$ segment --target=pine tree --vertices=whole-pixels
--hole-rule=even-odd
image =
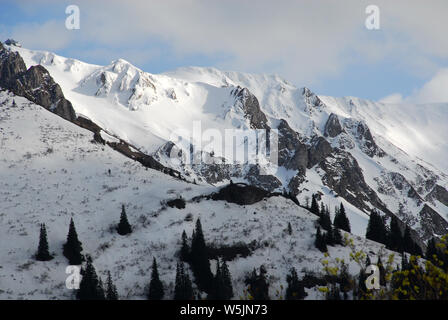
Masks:
[[[82,249],[82,243],[79,241],[74,223],[73,218],[71,218],[70,222],[68,235],[67,240],[63,247],[63,254],[69,261],[70,265],[81,265],[84,260],[82,253],[81,255]]]
[[[194,234],[192,240],[190,260],[192,269],[198,288],[205,292],[210,293],[211,287],[213,280],[213,274],[211,273],[210,264],[208,256],[208,250],[205,241],[200,220],[199,218],[196,223],[195,233]]]
[[[288,222],[287,231],[289,235],[292,235],[292,227],[290,222]]]
[[[389,239],[388,240],[387,247],[391,250],[398,252],[402,252],[403,250],[403,236],[401,232],[401,230],[398,223],[398,219],[394,216],[393,216],[390,223]]]
[[[335,245],[343,245],[343,238],[341,233],[339,229],[338,228],[334,228],[332,229],[333,235],[333,240]]]
[[[228,266],[225,260],[224,260],[221,266],[222,280],[223,282],[224,292],[223,296],[224,300],[229,300],[234,296],[233,289],[232,280],[230,272],[228,268]]]
[[[332,223],[331,222],[330,215],[328,209],[324,207],[324,206],[322,203],[320,212],[319,223],[320,225],[323,229],[328,231],[331,230]]]
[[[351,232],[351,229],[349,220],[346,215],[345,209],[342,203],[340,204],[340,208],[337,210],[336,211],[333,224],[334,224],[335,227],[345,231],[347,232]]]
[[[118,300],[118,295],[116,287],[113,283],[110,272],[109,270],[107,273],[106,293],[106,300]]]
[[[286,290],[286,300],[299,300],[303,299],[306,295],[303,284],[299,281],[297,272],[295,268],[292,268],[287,276],[286,281],[287,279],[288,286]]]
[[[411,235],[411,230],[409,226],[406,226],[406,227],[403,238],[403,249],[404,251],[414,255],[422,255],[422,251],[420,247],[413,239]]]
[[[122,206],[122,209],[120,217],[120,221],[117,228],[117,232],[121,235],[126,235],[132,233],[132,228],[128,221],[127,215],[126,213],[124,203]]]
[[[225,261],[221,264],[218,259],[216,273],[214,279],[214,283],[213,288],[210,295],[209,294],[209,299],[214,300],[230,300],[233,296],[233,288],[231,280],[230,271],[229,273],[228,267]]]
[[[269,284],[266,278],[266,270],[263,264],[260,268],[260,271],[258,275],[255,269],[254,269],[251,275],[245,280],[245,284],[248,285],[248,291],[251,296],[254,300],[270,300],[269,295]]]
[[[48,244],[46,228],[45,224],[41,224],[40,231],[39,243],[37,252],[36,256],[36,260],[41,261],[48,261],[52,259],[53,259],[53,257],[49,252],[49,248]]]
[[[101,285],[101,281],[99,280],[92,262],[91,256],[87,256],[86,267],[82,274],[82,278],[80,284],[79,289],[77,292],[77,299],[82,300],[104,300],[105,296],[104,295],[104,291]]]
[[[386,244],[387,236],[387,231],[383,220],[379,214],[374,210],[373,210],[370,215],[368,225],[367,227],[366,238],[370,240],[378,242],[384,244]]]
[[[435,265],[437,265],[437,263],[436,261],[440,255],[439,251],[436,246],[436,242],[434,238],[431,238],[428,242],[426,251],[425,258],[430,261]],[[433,256],[435,255],[436,257]]]
[[[325,243],[330,246],[336,245],[335,244],[335,242],[333,229],[330,225],[330,228],[326,233],[324,237],[325,239]]]
[[[316,197],[313,193],[312,198],[312,200],[310,210],[312,213],[318,216],[320,215],[319,208],[319,206],[316,199]]]
[[[317,249],[318,249],[322,252],[327,252],[327,248],[325,239],[323,235],[321,233],[320,227],[317,227],[315,242],[315,245]]]
[[[190,248],[188,244],[188,239],[185,230],[184,230],[182,234],[182,245],[181,249],[180,254],[181,261],[187,262],[189,261],[190,253]]]
[[[159,277],[158,269],[156,260],[157,259],[153,258],[152,271],[148,297],[149,300],[162,300],[164,296],[164,288],[162,283]]]
[[[184,268],[184,264],[182,262],[177,264],[177,268],[175,285],[174,300],[192,300],[194,297],[194,293],[192,287],[191,281],[189,277],[185,272]]]

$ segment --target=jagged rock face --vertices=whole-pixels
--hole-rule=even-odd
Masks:
[[[361,149],[362,149],[364,153],[365,153],[371,157],[376,156],[383,157],[385,154],[385,152],[379,148],[375,142],[370,130],[367,125],[363,122],[358,122],[357,126],[356,127],[356,135],[358,139],[362,141]]]
[[[438,200],[440,202],[446,206],[448,206],[448,191],[443,187],[439,185],[435,185],[435,186],[431,192],[427,195],[426,199],[430,201]]]
[[[305,177],[304,175],[299,173],[299,174],[296,175],[289,181],[288,186],[289,191],[295,196],[297,196],[300,192],[299,186],[305,181]]]
[[[369,212],[369,206],[365,203],[369,202],[384,211],[389,212],[385,206],[378,197],[374,190],[369,187],[365,181],[362,171],[357,161],[349,153],[339,150],[338,149],[323,161],[319,162],[319,167],[324,171],[322,181],[331,189],[348,201],[357,207],[366,211]]]
[[[421,218],[421,229],[423,233],[422,239],[426,240],[430,238],[434,235],[445,235],[448,231],[448,222],[441,217],[438,213],[429,206],[426,203],[419,214]]]
[[[344,131],[339,121],[338,116],[332,113],[329,117],[325,125],[324,130],[324,134],[326,137],[328,136],[332,138],[337,136]]]
[[[307,168],[311,168],[325,159],[332,153],[333,149],[330,144],[325,138],[321,137],[316,137],[318,138],[314,138],[311,142],[311,146],[308,151],[308,163]]]
[[[264,175],[260,174],[260,167],[257,165],[252,165],[248,171],[245,177],[250,184],[254,185],[263,189],[271,192],[278,188],[282,186],[282,184],[280,180],[276,177],[272,175]]]
[[[261,110],[258,99],[246,88],[237,87],[232,93],[241,103],[240,107],[243,109],[245,116],[249,121],[252,129],[262,129],[269,130],[270,128],[265,114]]]
[[[306,145],[302,143],[299,139],[298,133],[291,129],[291,128],[286,121],[282,119],[278,127],[278,132],[279,136],[278,147],[279,152],[278,153],[278,164],[288,169],[294,170],[298,170],[304,175],[308,162],[308,151]]]
[[[10,52],[2,47],[0,54],[0,86],[13,92],[17,95],[22,96],[64,118],[72,122],[76,120],[76,114],[70,102],[66,100],[59,85],[53,79],[45,68],[39,65],[34,66],[27,70],[24,62],[18,53]]]
[[[18,76],[26,71],[26,66],[23,60],[18,53],[8,52],[0,43],[0,86],[4,88],[9,88]]]

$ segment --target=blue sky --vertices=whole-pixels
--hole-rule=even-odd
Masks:
[[[448,41],[444,34],[448,27],[447,22],[434,22],[438,15],[448,11],[446,1],[433,0],[432,11],[417,1],[377,1],[381,19],[381,30],[367,30],[364,24],[366,17],[365,8],[369,1],[347,0],[344,6],[323,0],[281,1],[276,5],[271,1],[259,0],[255,8],[251,2],[230,0],[226,2],[193,0],[188,2],[179,0],[161,1],[50,1],[16,1],[2,0],[0,4],[0,36],[3,41],[8,37],[14,37],[27,48],[51,51],[88,62],[104,65],[117,58],[124,58],[147,72],[158,73],[175,69],[182,66],[212,66],[221,69],[248,72],[277,74],[298,86],[307,86],[319,94],[338,96],[355,96],[376,100],[392,95],[409,100],[415,99],[419,102],[444,101],[448,98],[441,88],[448,81],[444,71],[448,66]],[[65,9],[71,3],[80,7],[81,30],[65,30]]]

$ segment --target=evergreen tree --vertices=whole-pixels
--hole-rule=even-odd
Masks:
[[[315,245],[317,249],[318,249],[322,252],[327,252],[327,248],[325,239],[323,235],[321,233],[320,227],[317,227],[315,242]]]
[[[390,223],[390,228],[389,237],[387,245],[387,247],[391,250],[398,252],[402,252],[403,250],[403,238],[400,227],[399,228],[398,219],[394,216],[393,216]]]
[[[91,256],[87,256],[86,268],[82,274],[82,278],[79,286],[79,290],[77,292],[77,299],[82,300],[104,300],[105,296],[104,295],[104,291],[101,285],[101,281],[99,280],[92,262]]]
[[[420,247],[413,239],[411,235],[411,230],[409,226],[406,226],[406,227],[403,239],[403,249],[404,251],[414,255],[422,255],[422,251]]]
[[[248,291],[251,296],[254,300],[270,300],[269,295],[269,285],[266,278],[266,270],[264,266],[261,266],[259,274],[258,275],[255,269],[254,269],[251,275],[245,280],[245,284],[248,285]]]
[[[152,270],[151,280],[150,282],[148,298],[150,300],[162,300],[164,296],[164,290],[163,285],[159,277],[158,269],[156,260],[155,258],[153,259]]]
[[[335,228],[332,229],[333,236],[333,240],[335,245],[343,245],[343,238],[341,233],[339,229]]]
[[[106,300],[118,300],[118,295],[116,287],[113,282],[111,276],[110,271],[108,271],[107,274],[106,293]]]
[[[326,233],[324,237],[325,239],[325,243],[330,246],[334,246],[335,244],[335,242],[333,229],[330,225],[330,228]]]
[[[330,214],[328,209],[324,207],[324,206],[322,203],[320,212],[319,223],[320,225],[323,229],[328,231],[331,230],[332,222],[331,224]]]
[[[320,215],[319,208],[319,206],[316,199],[316,197],[313,193],[312,198],[312,200],[310,210],[312,213],[318,216]]]
[[[230,273],[227,265],[224,260],[221,265],[219,259],[217,262],[217,268],[216,273],[214,279],[214,285],[210,295],[209,294],[209,299],[216,300],[230,300],[233,296],[233,286],[232,286]]]
[[[385,286],[386,284],[386,271],[382,262],[381,257],[378,253],[378,257],[377,266],[379,270],[380,280],[380,286]]]
[[[292,227],[290,222],[288,222],[287,231],[289,235],[292,235]]]
[[[223,296],[224,300],[229,300],[234,296],[233,289],[232,280],[230,272],[228,268],[228,266],[225,260],[224,260],[221,266],[222,279],[223,283],[224,290],[224,294]]]
[[[368,225],[367,227],[366,238],[370,240],[378,242],[384,244],[386,244],[387,236],[387,231],[383,220],[380,215],[375,211],[377,210],[373,210],[370,215]]]
[[[188,275],[185,271],[184,269],[184,265],[181,261],[181,263],[178,263],[177,268],[175,285],[174,300],[192,300],[194,297],[191,280],[190,279]]]
[[[194,276],[199,289],[208,293],[210,293],[211,287],[213,280],[213,275],[210,268],[210,264],[208,256],[208,249],[206,245],[203,233],[201,223],[199,218],[196,223],[196,226],[194,234],[192,238],[191,253],[190,257],[191,265]]]
[[[307,296],[306,295],[303,284],[299,281],[296,269],[292,268],[287,276],[286,281],[287,279],[288,286],[286,290],[286,300],[300,300]]]
[[[333,224],[334,224],[335,227],[345,231],[347,232],[351,232],[351,229],[349,220],[346,215],[345,209],[342,203],[340,204],[340,208],[337,210],[336,211]]]
[[[182,234],[182,245],[181,249],[180,254],[181,261],[188,262],[189,260],[190,252],[190,248],[188,244],[188,239],[185,230],[184,230]]]
[[[430,261],[435,265],[437,265],[436,261],[440,255],[440,254],[436,246],[436,242],[434,238],[432,238],[428,241],[427,248],[425,258]],[[436,257],[433,256],[435,255]]]
[[[73,218],[71,218],[70,222],[68,235],[67,240],[63,247],[63,254],[69,261],[70,265],[81,265],[84,260],[82,253],[81,255],[82,249],[82,243],[78,239],[78,238],[74,223]]]
[[[49,252],[49,248],[48,244],[46,228],[45,224],[41,224],[40,231],[39,243],[37,252],[36,256],[36,260],[41,261],[48,261],[52,259],[53,259],[53,257]]]
[[[126,235],[132,233],[132,228],[128,221],[127,215],[126,213],[124,203],[122,206],[122,209],[120,217],[120,221],[117,228],[117,232],[121,235]]]

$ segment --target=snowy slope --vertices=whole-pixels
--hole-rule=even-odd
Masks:
[[[302,276],[304,271],[321,272],[323,255],[314,247],[315,216],[282,197],[274,197],[253,205],[241,206],[220,201],[203,200],[199,202],[188,201],[195,196],[216,191],[216,187],[188,184],[153,170],[148,170],[109,148],[92,142],[92,134],[29,102],[25,99],[0,91],[0,182],[0,233],[2,237],[0,248],[0,299],[49,299],[72,298],[73,292],[65,288],[67,260],[62,256],[62,246],[65,241],[70,217],[74,218],[79,237],[83,244],[84,253],[92,254],[94,265],[104,280],[106,270],[110,270],[122,299],[143,299],[150,279],[150,268],[152,257],[158,258],[160,275],[167,288],[167,298],[171,297],[173,292],[176,260],[175,253],[180,247],[180,235],[184,229],[191,236],[196,218],[201,217],[207,242],[214,244],[256,243],[256,250],[247,258],[238,258],[228,263],[233,277],[236,300],[244,293],[243,279],[248,272],[264,263],[268,271],[271,297],[277,298],[275,291],[285,284],[285,274],[294,265]],[[37,248],[39,223],[47,223],[50,251],[56,256],[51,262],[37,262],[32,257]],[[113,229],[118,220],[121,204],[125,204],[129,219],[135,230],[131,235],[121,237]],[[355,241],[355,246],[373,255],[381,250],[381,245],[350,235]],[[184,210],[165,208],[160,201],[176,198],[180,195],[189,202]],[[338,246],[330,248],[330,260],[339,257],[349,262],[350,248]],[[308,291],[309,299],[322,298],[314,289]],[[292,224],[293,232],[291,236],[286,233],[287,222]],[[350,262],[350,271],[354,273],[358,270],[356,263]],[[192,214],[193,220],[185,219]]]
[[[379,103],[355,98],[336,98],[316,95],[307,88],[298,88],[277,76],[259,75],[222,71],[212,68],[189,67],[157,75],[144,72],[121,58],[106,66],[91,65],[75,60],[61,57],[49,52],[31,51],[23,48],[9,47],[20,53],[27,66],[42,64],[61,86],[67,99],[71,101],[77,113],[90,119],[99,125],[109,134],[124,140],[147,154],[154,154],[166,143],[173,140],[173,133],[181,131],[190,136],[195,121],[200,121],[203,132],[210,128],[222,131],[228,128],[250,128],[250,124],[232,92],[238,87],[247,88],[257,98],[270,126],[275,129],[283,118],[298,135],[309,148],[316,137],[325,137],[332,147],[342,150],[355,159],[361,170],[367,186],[373,190],[387,209],[417,230],[424,228],[419,215],[424,206],[428,205],[448,222],[448,207],[443,203],[425,200],[436,184],[446,189],[448,185],[448,168],[445,160],[448,156],[448,104],[413,105],[409,104],[397,105]],[[313,193],[322,192],[324,201],[330,207],[343,201],[325,181],[327,173],[317,165],[306,170],[298,198],[302,203]],[[363,236],[368,217],[366,208],[378,207],[371,198],[363,207],[346,202],[355,233]],[[331,115],[336,116],[342,127],[343,132],[334,137],[325,136],[325,127]],[[274,175],[282,185],[276,189],[288,188],[290,180],[294,178],[296,171],[280,168]],[[193,179],[201,181],[201,170],[195,171],[184,171]],[[360,134],[360,128],[371,133],[371,141]],[[246,181],[244,168],[236,180]],[[211,148],[221,156],[218,146]],[[352,194],[356,199],[364,194]],[[228,182],[225,178],[215,184]],[[371,150],[371,143],[378,145]],[[184,173],[179,166],[174,168]],[[340,172],[341,178],[346,172]]]

